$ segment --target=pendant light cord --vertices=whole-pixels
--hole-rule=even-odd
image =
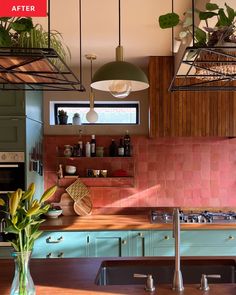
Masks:
[[[192,27],[193,41],[193,47],[195,47],[195,36],[194,38],[195,34],[195,12],[194,14],[195,10],[195,4],[194,0],[192,0]]]
[[[80,36],[79,40],[80,46],[79,45],[80,51],[80,58],[79,56],[80,62],[80,86],[82,89],[82,83],[83,85],[82,80],[83,80],[82,77],[82,5],[81,0],[79,0],[79,32]]]
[[[118,0],[118,11],[119,25],[119,46],[121,46],[121,5],[120,0]]]
[[[172,37],[172,56],[174,56],[174,28],[172,25],[172,31],[171,29],[172,34],[171,39]],[[174,0],[172,0],[172,4],[171,2],[172,6],[172,13],[174,13]]]
[[[48,10],[47,14],[48,18],[48,48],[49,50],[51,45],[50,34],[51,19],[51,11],[50,11],[51,9],[50,0],[48,0]]]

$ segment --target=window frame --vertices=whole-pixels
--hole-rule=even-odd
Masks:
[[[134,107],[136,110],[136,122],[134,123],[88,123],[84,123],[81,125],[120,125],[118,126],[127,125],[139,125],[140,123],[140,112],[139,114],[140,109],[139,102],[121,103],[110,103],[112,102],[107,103],[101,102],[103,103],[94,103],[94,108],[111,107],[123,108],[130,107]],[[58,115],[58,108],[69,107],[90,107],[90,104],[86,102],[87,103],[78,102],[80,103],[60,103],[56,102],[58,103],[54,103],[54,115],[55,125],[58,125],[59,123],[57,113]],[[70,122],[68,125],[72,125]]]

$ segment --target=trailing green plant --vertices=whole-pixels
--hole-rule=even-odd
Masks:
[[[0,47],[12,47],[35,48],[48,48],[48,32],[43,29],[42,25],[38,24],[33,24],[32,18],[16,17],[2,17],[0,20]],[[55,30],[50,30],[50,47],[54,49],[60,56],[64,60],[71,59],[70,49],[64,44],[62,36],[59,32]]]
[[[236,37],[234,34],[236,27],[235,28],[236,16],[236,11],[225,3],[225,8],[220,7],[216,4],[212,3],[206,3],[206,11],[194,10],[194,11],[198,16],[200,20],[205,22],[204,28],[194,27],[194,37],[193,34],[193,30],[192,11],[188,11],[184,13],[184,17],[182,21],[179,15],[174,12],[159,16],[159,24],[162,29],[172,28],[178,25],[182,26],[182,30],[181,30],[177,39],[184,41],[190,35],[194,38],[194,42],[196,47],[203,47],[220,46],[226,42],[231,42],[236,43]],[[210,19],[214,19],[215,23],[213,27],[210,27],[208,20]]]

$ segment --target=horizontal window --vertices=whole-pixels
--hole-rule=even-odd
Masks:
[[[55,123],[58,124],[58,113],[61,109],[67,112],[68,117],[67,124],[72,124],[72,119],[75,113],[79,113],[81,120],[81,124],[98,125],[106,124],[113,125],[111,124],[122,125],[134,125],[139,124],[139,102],[131,103],[105,103],[94,103],[94,109],[98,115],[98,119],[96,123],[89,123],[86,119],[86,115],[90,108],[88,103],[77,103],[79,104],[71,103],[57,103],[54,105],[55,115]]]

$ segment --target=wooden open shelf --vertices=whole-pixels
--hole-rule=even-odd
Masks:
[[[134,185],[134,177],[79,177],[79,178],[86,186],[91,187],[133,187]],[[59,187],[66,187],[73,183],[78,178],[76,175],[75,177],[63,178],[58,180],[58,183]]]

